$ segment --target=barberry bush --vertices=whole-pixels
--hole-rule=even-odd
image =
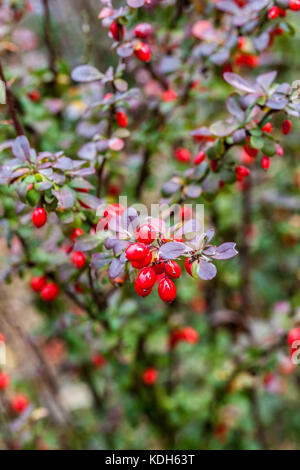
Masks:
[[[298,86],[300,0],[220,0],[196,2],[185,0],[131,0],[113,1],[3,0],[0,4],[0,77],[1,81],[0,164],[1,289],[4,298],[0,319],[0,346],[7,356],[0,369],[1,447],[9,449],[151,449],[215,449],[298,448],[300,407],[295,395],[299,381],[297,350],[300,344],[299,249],[300,222],[299,215],[300,167],[297,160],[300,105]]]

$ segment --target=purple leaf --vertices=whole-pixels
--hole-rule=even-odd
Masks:
[[[113,258],[109,255],[105,253],[95,253],[92,255],[91,266],[92,267],[96,269],[100,269],[104,267],[109,265],[112,259]]]
[[[131,56],[133,52],[133,44],[131,43],[127,43],[120,45],[117,49],[117,54],[122,58],[127,58]]]
[[[127,3],[129,7],[134,8],[139,8],[143,6],[144,6],[145,0],[127,0]]]
[[[234,257],[238,254],[237,250],[235,249],[236,243],[231,242],[228,242],[224,243],[218,247],[217,246],[216,252],[212,257],[215,259],[219,260],[223,260],[230,259]]]
[[[197,272],[199,277],[204,280],[209,280],[213,279],[216,275],[217,274],[217,270],[214,264],[207,262],[203,260],[200,260],[199,263],[198,271]]]
[[[20,160],[24,161],[26,160],[30,161],[30,153],[31,155],[30,147],[28,139],[24,136],[18,136],[14,141],[12,147],[12,151],[15,157]]]
[[[90,142],[83,145],[78,152],[79,159],[80,158],[86,160],[93,161],[96,157],[97,153],[96,148],[96,146],[94,142]]]
[[[121,252],[127,248],[129,246],[130,242],[123,240],[118,240],[117,243],[115,243],[113,247],[113,251],[116,257],[120,252]]]
[[[83,235],[79,237],[77,237],[75,242],[74,249],[76,251],[90,251],[98,246],[100,241],[98,237],[94,235]]]
[[[103,74],[98,70],[94,67],[89,65],[83,65],[75,68],[72,72],[71,76],[74,81],[83,82],[89,82],[97,80],[100,80],[103,76]]]
[[[274,81],[277,75],[277,71],[272,71],[267,73],[266,73],[259,76],[256,81],[261,86],[264,91],[267,91],[271,85]]]
[[[226,81],[234,87],[238,89],[247,93],[253,93],[257,92],[257,90],[256,86],[251,84],[247,81],[238,75],[233,73],[227,72],[223,75],[223,76]]]
[[[81,193],[77,195],[78,199],[91,209],[96,210],[98,210],[97,209],[101,203],[101,200],[94,196],[89,194],[88,194]]]
[[[215,234],[215,230],[212,228],[208,230],[205,235],[206,239],[206,244],[208,244],[214,236]]]
[[[109,277],[113,279],[119,276],[122,271],[124,266],[118,258],[114,258],[111,263],[108,271]]]
[[[236,117],[238,120],[242,121],[244,118],[244,112],[241,106],[240,102],[240,98],[238,94],[233,94],[228,97],[228,98],[226,102],[226,106],[229,113]]]
[[[159,252],[159,256],[164,259],[168,260],[177,258],[181,256],[187,251],[190,249],[183,243],[181,242],[168,242],[160,247]]]
[[[66,186],[58,190],[54,190],[52,191],[53,195],[57,198],[58,202],[58,208],[67,209],[71,209],[74,204],[75,199],[73,191],[68,187]]]

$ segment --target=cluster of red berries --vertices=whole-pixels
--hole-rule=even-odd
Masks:
[[[277,6],[273,6],[268,12],[268,16],[271,20],[275,19],[279,17],[285,17],[287,13],[286,10],[282,9]]]
[[[40,292],[40,295],[43,300],[47,302],[53,301],[59,294],[59,287],[53,282],[47,282],[47,280],[46,276],[34,276],[31,280],[30,284],[31,288],[34,292]]]
[[[151,59],[151,50],[150,46],[146,43],[141,41],[139,39],[145,39],[149,37],[152,32],[152,28],[150,24],[146,23],[140,23],[135,27],[134,32],[135,37],[139,40],[135,43],[134,48],[134,52],[136,56],[140,61],[145,62],[149,62]],[[125,27],[121,24],[119,20],[116,20],[111,23],[110,30],[112,36],[116,41],[120,41],[124,39],[125,33]]]
[[[170,345],[173,349],[178,343],[182,342],[186,342],[192,344],[196,344],[199,340],[199,334],[194,328],[187,326],[174,330],[170,336]]]
[[[192,157],[192,156],[191,152],[187,149],[182,147],[175,149],[175,156],[177,160],[183,163],[187,163],[191,161]],[[206,156],[206,155],[204,151],[200,151],[196,156],[194,160],[194,165],[198,165],[203,162]]]

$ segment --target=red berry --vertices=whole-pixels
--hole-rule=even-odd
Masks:
[[[113,21],[110,27],[110,31],[113,37],[116,41],[121,41],[119,40],[123,39],[125,33],[125,29],[123,25],[120,25],[117,21]]]
[[[141,243],[137,242],[139,243],[134,243],[130,245],[129,246],[125,251],[126,256],[129,261],[140,261],[145,259],[148,255],[150,250],[149,249],[144,243]]]
[[[289,8],[294,11],[299,11],[300,9],[300,0],[289,0]]]
[[[177,93],[174,90],[170,89],[165,91],[164,91],[162,95],[162,101],[167,102],[171,102],[176,100],[178,96],[177,97]]]
[[[186,163],[190,161],[191,159],[191,154],[189,150],[184,148],[179,148],[175,150],[175,157],[181,162]]]
[[[253,68],[257,67],[259,64],[259,57],[254,55],[242,54],[241,54],[237,56],[235,60],[235,64],[239,66],[247,66]]]
[[[135,282],[138,287],[144,290],[147,290],[152,289],[155,283],[156,279],[156,274],[153,268],[149,267],[144,267],[140,272]]]
[[[268,17],[271,19],[275,19],[279,16],[280,10],[277,6],[273,6],[269,11],[268,13]]]
[[[158,373],[156,369],[154,368],[149,368],[145,370],[143,374],[143,382],[147,385],[152,385],[156,383],[158,377]]]
[[[185,261],[185,268],[188,274],[193,277],[192,274],[192,264],[194,263],[190,263],[190,259],[188,258],[186,258]]]
[[[140,261],[131,261],[132,268],[133,267],[139,269],[143,268],[148,266],[152,260],[152,254],[149,250],[148,256],[147,254],[146,257]]]
[[[210,162],[210,167],[213,172],[217,172],[216,171],[218,167],[218,163],[216,159],[212,159]]]
[[[47,281],[46,277],[44,276],[36,276],[32,278],[30,284],[32,290],[36,292],[37,292],[41,291],[44,286],[46,285]]]
[[[28,98],[33,102],[38,102],[40,100],[41,96],[40,92],[37,90],[32,90],[32,91],[27,93]]]
[[[206,155],[204,151],[200,151],[196,156],[194,162],[195,165],[198,165],[203,162],[206,156]]]
[[[86,260],[85,254],[79,251],[74,251],[71,256],[71,263],[74,265],[79,269],[83,268],[85,266]]]
[[[140,61],[145,62],[149,62],[151,58],[151,49],[149,45],[141,42],[135,47],[134,52],[136,56]]]
[[[150,224],[143,224],[137,229],[136,236],[138,242],[141,242],[148,245],[152,243],[156,238],[156,232]]]
[[[181,275],[181,269],[179,265],[176,261],[171,260],[167,262],[166,267],[166,272],[168,275],[169,276],[173,278],[179,278]]]
[[[272,126],[273,125],[269,122],[267,123],[262,127],[262,131],[267,133],[271,133],[273,129]]]
[[[142,39],[148,37],[152,32],[152,27],[150,24],[146,23],[140,23],[135,27],[134,32],[135,36]]]
[[[137,294],[142,297],[146,297],[151,294],[152,290],[153,289],[143,289],[140,285],[135,282],[134,286]]]
[[[117,124],[121,127],[127,127],[128,123],[128,119],[126,113],[122,111],[118,111],[117,113],[116,111],[116,120]]]
[[[294,328],[293,328],[288,332],[287,341],[289,345],[290,346],[292,347],[294,342],[296,341],[300,341],[300,327],[296,327]]]
[[[198,342],[199,338],[198,332],[193,328],[188,326],[183,328],[180,331],[180,336],[183,341],[194,344],[194,343]]]
[[[159,275],[163,273],[164,273],[165,269],[165,262],[164,262],[160,260],[152,266],[154,267],[153,268],[157,275]]]
[[[246,145],[244,147],[245,152],[251,157],[254,158],[258,155],[259,151],[257,149],[249,147],[250,146]]]
[[[71,234],[70,239],[71,239],[73,243],[74,242],[76,238],[84,234],[84,231],[80,228],[76,228],[75,230],[74,228]]]
[[[46,222],[47,220],[47,214],[44,208],[36,208],[33,212],[32,217],[32,221],[34,225],[38,228],[42,227]]]
[[[241,182],[246,177],[250,174],[250,170],[246,167],[242,166],[237,166],[235,172],[236,170],[236,174],[237,180]]]
[[[6,342],[6,339],[4,335],[2,335],[4,334],[0,332],[0,344],[1,342],[4,343]]]
[[[22,413],[27,407],[29,403],[29,401],[27,397],[25,395],[21,394],[17,394],[11,399],[10,404],[12,409],[17,413]]]
[[[284,155],[284,151],[282,147],[278,144],[274,144],[276,145],[276,153],[278,156],[282,156]]]
[[[289,120],[284,120],[282,124],[282,132],[284,135],[288,135],[291,132],[292,128],[292,122]]]
[[[54,283],[48,283],[42,288],[41,293],[41,297],[44,301],[48,302],[53,300],[58,296],[59,292],[59,287]]]
[[[105,358],[99,353],[96,353],[92,355],[91,361],[92,363],[95,368],[100,368],[104,366],[106,362]]]
[[[246,41],[245,37],[241,36],[238,39],[238,49],[241,50],[244,48]]]
[[[261,165],[264,170],[265,170],[269,169],[270,165],[270,158],[267,156],[263,156],[262,158]]]
[[[169,279],[164,279],[160,281],[158,288],[158,294],[161,299],[165,302],[171,302],[175,299],[176,295],[176,289],[175,285],[173,281]]]
[[[287,15],[287,11],[283,9],[280,8],[279,11],[279,16],[281,17],[285,17]]]
[[[9,386],[10,382],[10,378],[7,373],[1,372],[0,373],[0,390],[4,390]]]

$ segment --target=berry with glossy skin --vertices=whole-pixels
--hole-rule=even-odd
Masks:
[[[21,393],[16,395],[11,399],[10,404],[13,411],[19,414],[23,412],[28,407],[29,401],[27,397],[23,394],[22,395]]]
[[[289,8],[294,11],[299,11],[300,9],[300,0],[289,0]]]
[[[250,174],[250,170],[246,167],[242,166],[237,166],[235,170],[237,179],[237,181],[242,182],[244,178],[248,176]]]
[[[189,150],[184,148],[179,148],[175,150],[175,156],[178,161],[185,163],[189,162],[191,159],[191,154]]]
[[[39,228],[43,226],[46,223],[47,219],[47,214],[45,210],[45,209],[40,207],[35,209],[32,214],[32,221],[35,226],[35,227]]]
[[[165,302],[171,302],[175,299],[176,295],[176,288],[174,282],[170,279],[164,279],[160,281],[158,288],[158,294],[161,299]]]
[[[279,16],[280,12],[280,11],[279,7],[275,6],[274,6],[269,10],[268,15],[269,19],[275,19]]]
[[[34,276],[31,280],[30,285],[32,290],[36,292],[40,292],[47,282],[47,280],[45,276]]]
[[[140,261],[131,261],[132,268],[133,267],[137,269],[140,269],[149,265],[152,260],[152,255],[150,251],[147,256],[143,259]]]
[[[239,66],[245,66],[253,68],[256,68],[259,64],[259,57],[255,55],[245,54],[241,54],[237,56],[235,60],[235,64]]]
[[[123,39],[125,33],[125,29],[123,25],[120,25],[117,21],[113,21],[110,27],[110,31],[113,37],[116,41],[121,41],[119,40]]]
[[[145,370],[143,374],[143,381],[146,385],[150,386],[155,384],[157,380],[158,376],[158,373],[156,369],[154,368],[149,368]]]
[[[203,162],[206,157],[206,153],[204,151],[200,151],[196,156],[194,162],[195,165],[198,165]]]
[[[192,272],[192,264],[194,263],[190,263],[190,262],[189,258],[186,258],[185,261],[185,268],[188,274],[193,277]]]
[[[59,292],[59,287],[54,283],[48,283],[42,288],[41,293],[41,298],[45,301],[47,302],[52,301],[58,296]]]
[[[104,357],[99,353],[96,353],[92,355],[91,361],[92,363],[95,368],[101,368],[105,365],[106,361]]]
[[[155,283],[156,279],[156,274],[153,268],[149,267],[144,267],[140,272],[135,282],[139,289],[146,290],[152,289]]]
[[[282,124],[282,132],[284,135],[288,135],[291,132],[292,128],[292,122],[289,120],[284,120]]]
[[[77,267],[79,269],[83,268],[84,267],[86,262],[86,258],[83,252],[77,251],[76,251],[72,253],[71,258],[71,263]]]
[[[117,111],[115,116],[117,124],[121,127],[127,127],[128,123],[128,119],[126,113],[122,111]]]
[[[71,239],[73,243],[74,242],[76,238],[84,234],[84,231],[80,228],[76,228],[75,230],[74,228],[71,234],[70,239]]]
[[[144,243],[137,242],[130,245],[129,246],[125,251],[126,256],[129,261],[140,261],[145,259],[148,255],[150,250],[149,249]]]
[[[165,269],[165,262],[164,262],[161,260],[160,260],[157,262],[152,266],[157,275],[159,275],[163,273],[164,273]]]
[[[174,90],[170,89],[165,91],[164,91],[162,95],[162,101],[165,102],[171,102],[176,100],[178,96],[177,97],[177,93]]]
[[[153,227],[149,224],[142,224],[137,230],[136,235],[137,241],[143,243],[147,245],[152,243],[156,238],[156,232]]]
[[[293,328],[288,332],[287,341],[289,345],[290,346],[292,347],[294,342],[296,341],[300,341],[300,327],[296,327],[294,328]]]
[[[269,122],[267,123],[263,126],[261,130],[266,133],[271,133],[273,129],[272,124]]]
[[[140,61],[145,62],[149,62],[151,59],[151,49],[149,45],[145,43],[141,42],[135,47],[134,52],[136,56]]]
[[[176,261],[171,260],[166,263],[166,272],[169,277],[175,278],[179,278],[181,275],[181,269],[179,265]]]
[[[152,290],[153,289],[143,289],[140,285],[135,282],[134,287],[137,294],[142,297],[146,297],[151,294]]]
[[[270,158],[267,156],[263,156],[262,158],[261,165],[264,170],[268,170],[270,166]]]
[[[143,39],[148,37],[152,32],[152,26],[148,23],[141,23],[137,25],[134,30],[134,33],[137,38]]]
[[[0,373],[0,390],[4,390],[9,386],[10,382],[10,378],[7,373],[1,372]]]

